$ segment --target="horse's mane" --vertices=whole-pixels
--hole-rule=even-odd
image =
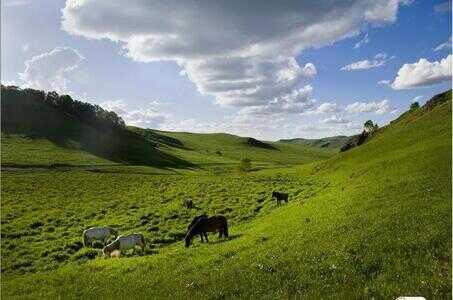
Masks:
[[[189,230],[197,223],[202,219],[204,218],[208,218],[209,217],[205,214],[204,214],[194,217],[190,224],[189,223],[188,230]]]

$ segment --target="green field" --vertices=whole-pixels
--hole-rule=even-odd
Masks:
[[[129,130],[156,146],[157,151],[174,162],[189,162],[181,165],[123,164],[114,158],[98,155],[81,143],[58,145],[43,136],[31,138],[19,132],[7,132],[2,137],[2,181],[1,240],[2,252],[2,298],[65,299],[87,298],[208,299],[253,298],[264,299],[287,298],[394,299],[402,295],[420,295],[430,299],[451,298],[451,247],[452,241],[451,170],[451,92],[447,100],[429,110],[422,108],[406,114],[396,122],[381,129],[365,144],[344,153],[338,153],[338,148],[320,147],[298,143],[268,143],[261,145],[247,139],[223,134],[207,135],[150,131],[133,128]],[[128,253],[119,258],[103,259],[99,249],[83,248],[80,242],[83,229],[96,225],[109,225],[118,228],[121,233],[142,232],[148,242],[144,255]],[[182,242],[188,222],[201,213],[226,215],[231,227],[229,240],[219,240],[211,234],[209,244],[203,244],[195,237],[192,247],[185,249]],[[274,189],[290,193],[290,203],[278,207],[270,196]],[[237,166],[244,157],[252,159],[252,172],[239,172]],[[182,200],[192,198],[197,206],[193,209],[183,208]]]

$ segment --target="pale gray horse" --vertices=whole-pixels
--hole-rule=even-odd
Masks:
[[[141,249],[143,255],[144,251],[145,245],[145,240],[143,235],[141,234],[135,233],[133,234],[118,236],[116,240],[104,247],[102,251],[103,251],[104,256],[110,256],[112,252],[116,250],[120,252],[124,250],[133,249],[135,249],[135,246],[139,246]]]
[[[93,227],[83,231],[83,241],[85,246],[91,246],[92,242],[96,240],[98,241],[102,241],[104,246],[107,242],[109,237],[113,235],[115,239],[118,235],[118,231],[116,229],[109,227]]]

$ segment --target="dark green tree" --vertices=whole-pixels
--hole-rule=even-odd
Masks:
[[[418,102],[414,102],[410,105],[410,109],[411,111],[414,110],[418,109],[420,106]]]
[[[368,132],[372,132],[374,129],[374,124],[372,120],[367,120],[364,124],[364,129]]]

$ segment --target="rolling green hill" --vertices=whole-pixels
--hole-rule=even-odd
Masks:
[[[103,298],[208,299],[253,298],[266,299],[285,298],[394,299],[402,295],[423,296],[429,299],[452,298],[451,247],[452,243],[451,164],[451,93],[446,93],[435,105],[407,113],[399,121],[379,130],[377,134],[360,146],[325,160],[288,168],[268,169],[250,173],[213,175],[201,173],[162,175],[136,173],[44,170],[27,171],[15,170],[2,173],[2,297],[10,299],[18,298]],[[127,254],[118,259],[102,259],[98,250],[80,247],[80,236],[83,228],[103,224],[114,226],[122,233],[143,232],[148,245],[143,256]],[[201,244],[196,238],[190,248],[185,249],[181,241],[190,218],[201,213],[226,215],[230,223],[230,238],[222,241],[210,234],[210,243]],[[194,151],[201,161],[200,145],[204,143],[188,134],[161,133],[182,142],[173,151],[181,157]],[[287,191],[290,195],[290,203],[279,207],[269,198],[273,190]],[[181,201],[189,197],[195,200],[196,209],[182,208]],[[213,134],[212,139],[221,139],[221,143],[234,138]],[[230,159],[235,159],[235,153],[225,150],[221,153]],[[203,149],[213,151],[220,149],[204,145]],[[237,138],[235,143],[243,145],[245,139]]]
[[[279,140],[279,142],[286,143],[292,143],[301,144],[319,147],[326,148],[340,149],[348,140],[350,138],[347,136],[332,136],[334,137],[329,137],[318,139],[305,139],[301,138],[289,139],[283,139]]]
[[[173,144],[165,143],[161,142],[161,149],[176,156],[201,166],[214,165],[224,165],[237,164],[242,158],[249,158],[259,165],[282,165],[301,164],[327,158],[334,154],[335,150],[318,147],[310,147],[303,145],[294,145],[283,143],[262,142],[252,138],[241,137],[229,134],[220,133],[208,134],[176,132],[167,132],[147,129],[133,128],[130,129],[152,140],[156,141],[153,135],[166,137],[173,140]],[[178,141],[179,145],[174,145],[175,141]]]
[[[28,89],[20,89],[2,86],[2,165],[10,167],[30,167],[81,166],[130,165],[141,165],[160,168],[187,169],[211,169],[214,164],[218,172],[235,170],[241,159],[248,158],[252,160],[255,169],[278,165],[282,166],[305,163],[327,158],[334,154],[334,150],[300,145],[290,145],[282,143],[265,143],[252,138],[244,138],[227,134],[198,134],[165,132],[134,127],[124,127],[114,113],[105,112],[102,108],[74,100],[68,96]]]
[[[2,133],[6,134],[1,138],[8,146],[2,156],[2,161],[19,163],[24,162],[31,164],[40,164],[53,161],[53,152],[49,149],[56,151],[54,163],[60,163],[69,164],[77,161],[79,157],[83,157],[84,162],[95,163],[107,160],[119,163],[157,166],[162,167],[191,167],[190,163],[158,150],[154,145],[148,142],[138,135],[109,120],[118,118],[114,113],[110,113],[97,106],[73,100],[68,96],[64,95],[60,96],[53,92],[46,95],[44,92],[30,89],[23,90],[12,87],[1,86],[1,93]],[[48,157],[41,157],[46,152],[39,149],[42,144],[47,148]],[[27,157],[17,157],[21,152]],[[29,147],[35,143],[34,151]],[[30,140],[38,141],[31,144]],[[39,153],[35,158],[33,153]],[[55,146],[49,146],[50,142]],[[24,136],[27,140],[23,140]]]

